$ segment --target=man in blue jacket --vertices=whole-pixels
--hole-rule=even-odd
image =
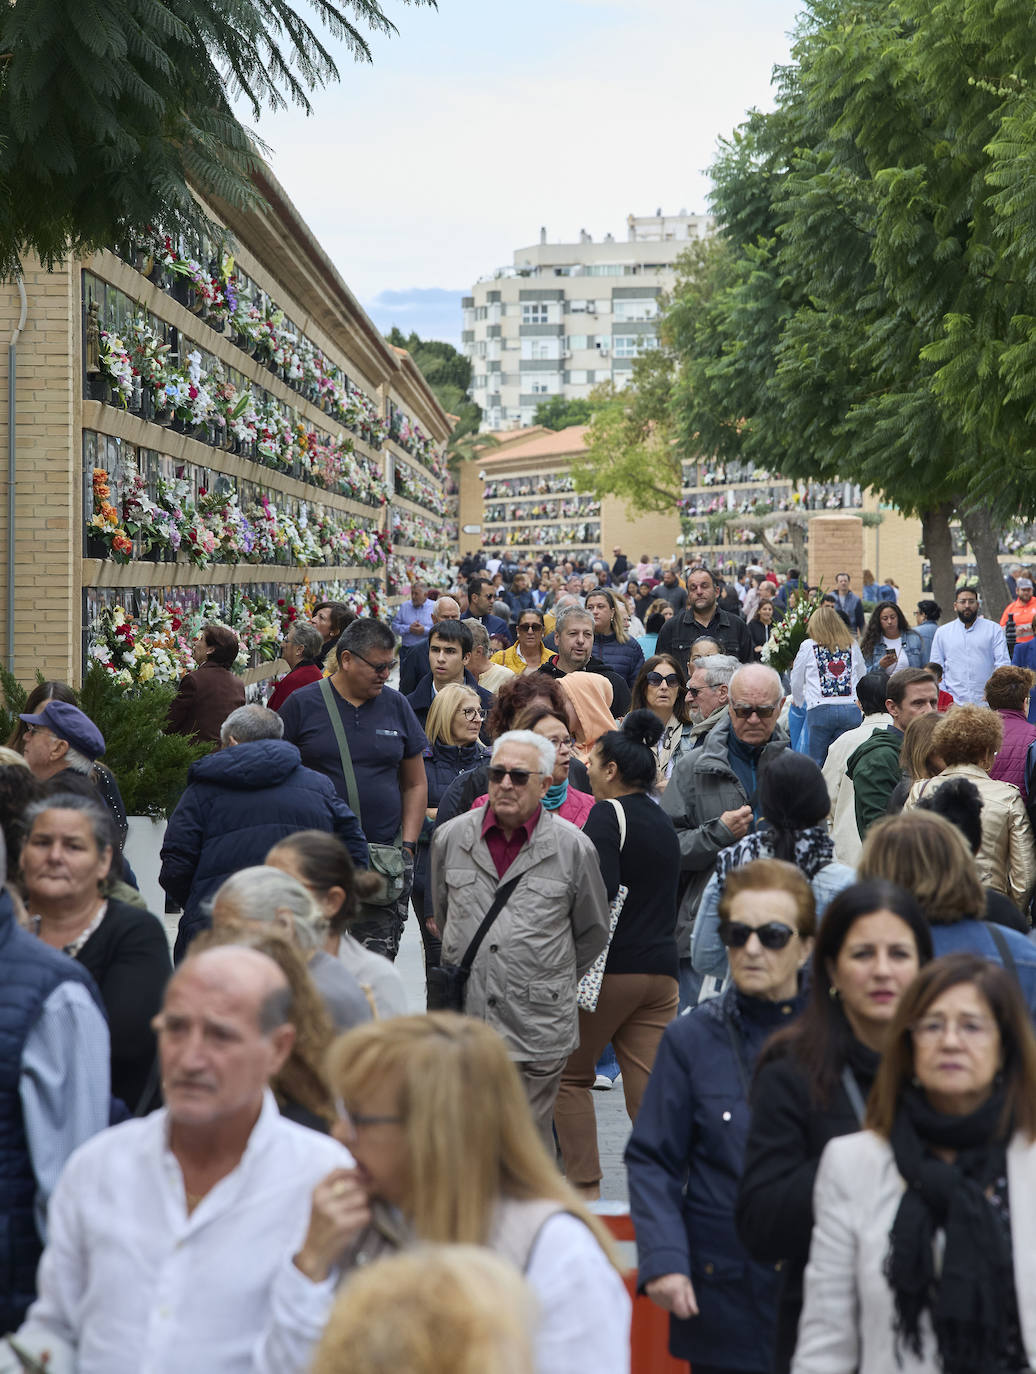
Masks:
[[[228,876],[244,868],[262,864],[269,850],[283,837],[310,828],[334,833],[344,842],[357,866],[368,867],[368,846],[357,819],[326,776],[303,766],[297,746],[283,740],[283,718],[261,705],[246,705],[229,714],[221,729],[222,749],[191,764],[187,787],[169,821],[161,852],[160,884],[183,909],[174,954],[180,960],[192,938],[210,922],[202,907]]]

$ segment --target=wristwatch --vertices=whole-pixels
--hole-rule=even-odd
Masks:
[[[410,851],[412,855],[416,853],[416,842],[402,841],[402,848]]]

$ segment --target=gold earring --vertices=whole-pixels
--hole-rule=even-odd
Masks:
[[[839,991],[835,985],[831,984],[829,987],[829,997],[833,1002],[839,999]]]

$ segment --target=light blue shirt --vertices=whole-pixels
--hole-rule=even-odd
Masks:
[[[37,1183],[35,1206],[36,1223],[41,1239],[45,1241],[47,1204],[66,1161],[76,1148],[108,1125],[110,1109],[110,1036],[105,1016],[83,984],[69,981],[61,983],[47,998],[26,1039],[21,1058],[19,1089],[28,1146]]]
[[[942,690],[952,696],[956,704],[985,704],[985,684],[996,668],[1010,664],[1004,631],[997,623],[980,615],[971,627],[965,627],[959,618],[937,629],[931,644],[931,660],[943,669]]]
[[[433,624],[432,617],[434,603],[427,595],[421,607],[415,607],[411,600],[407,600],[398,607],[392,621],[392,630],[401,637],[403,647],[409,647],[427,642],[428,636]],[[418,621],[422,627],[421,634],[412,632],[410,626]]]

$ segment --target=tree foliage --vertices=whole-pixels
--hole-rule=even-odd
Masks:
[[[388,342],[395,347],[406,349],[417,366],[437,399],[447,413],[459,417],[450,437],[451,454],[455,451],[458,441],[477,432],[482,416],[481,408],[468,398],[467,391],[470,385],[472,369],[470,360],[452,345],[443,341],[423,340],[413,331],[406,337],[398,327],[393,327],[386,336]]]
[[[553,431],[558,431],[574,425],[585,425],[591,422],[593,411],[593,402],[588,398],[568,398],[558,395],[538,404],[534,413],[533,424],[542,426]]]
[[[251,179],[264,149],[233,113],[230,100],[240,94],[257,120],[263,108],[276,109],[294,101],[309,113],[308,91],[339,78],[335,60],[317,32],[287,0],[17,0],[0,17],[0,274],[17,273],[22,256],[35,252],[49,267],[57,260],[142,234],[156,222],[169,231],[212,231],[189,188],[239,207],[258,207],[263,203]],[[321,28],[358,60],[371,60],[365,30],[386,34],[395,30],[376,0],[310,0]]]

